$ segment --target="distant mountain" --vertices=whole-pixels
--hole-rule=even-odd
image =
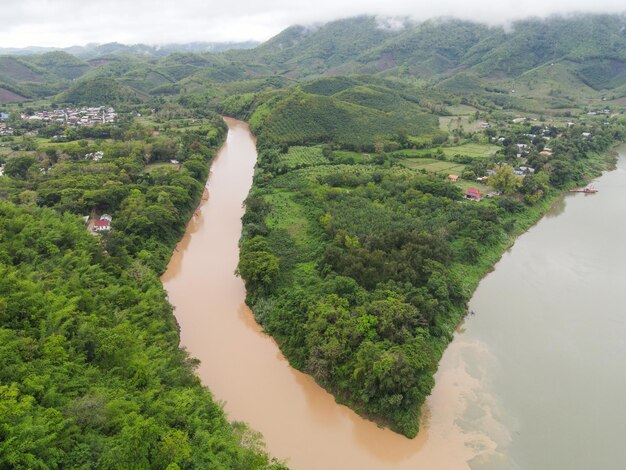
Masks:
[[[151,45],[140,44],[130,45],[126,45],[114,42],[105,44],[90,44],[83,46],[73,46],[65,48],[43,47],[9,48],[4,48],[0,47],[0,55],[17,55],[21,56],[25,55],[40,54],[56,51],[61,51],[69,53],[77,57],[85,59],[90,59],[104,55],[115,54],[125,54],[158,57],[162,57],[177,52],[212,52],[216,53],[234,49],[252,49],[260,44],[254,41],[247,41],[245,42],[196,42],[183,44]]]
[[[297,76],[332,75],[347,72],[370,73],[400,73],[421,78],[444,78],[456,72],[462,71],[489,78],[517,77],[534,68],[547,63],[566,61],[580,63],[583,76],[587,61],[602,60],[604,69],[619,73],[621,63],[626,63],[626,15],[580,15],[518,21],[507,29],[458,20],[431,20],[418,23],[407,20],[398,23],[402,27],[390,28],[374,17],[359,17],[335,21],[316,27],[292,26],[251,51],[231,51],[226,55],[251,64],[262,62],[274,71]]]
[[[255,43],[201,43],[161,46],[110,44],[90,45],[43,53],[41,48],[18,51],[22,55],[0,56],[0,88],[5,90],[2,101],[53,96],[65,91],[79,79],[110,78],[138,93],[142,97],[175,95],[187,93],[218,93],[220,89],[227,94],[248,93],[250,89],[240,83],[273,77],[296,81],[335,76],[367,75],[393,79],[428,87],[430,91],[461,95],[475,103],[482,100],[498,107],[515,107],[531,111],[543,109],[564,110],[603,99],[622,103],[626,95],[626,15],[579,15],[518,21],[505,28],[452,19],[442,19],[417,22],[406,19],[387,21],[368,16],[349,18],[314,26],[292,26],[262,44],[250,49]],[[275,89],[275,81],[267,86]]]
[[[353,18],[335,21],[317,27],[292,26],[254,49],[245,51],[230,51],[226,55],[236,60],[251,64],[264,64],[274,71],[290,74],[295,77],[330,73],[337,74],[355,69],[355,59],[366,52],[395,37],[398,33],[383,28],[375,18],[367,16]]]
[[[78,105],[117,105],[121,103],[137,103],[141,102],[141,97],[136,91],[120,83],[114,79],[99,77],[79,81],[72,86],[58,97],[63,103],[70,103]]]

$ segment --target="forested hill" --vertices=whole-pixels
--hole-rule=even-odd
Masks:
[[[143,98],[176,95],[197,91],[217,93],[220,84],[276,75],[291,79],[356,74],[372,74],[419,81],[448,90],[480,91],[486,88],[503,92],[516,88],[546,96],[575,94],[571,87],[579,88],[592,97],[608,94],[619,99],[626,91],[626,17],[622,15],[581,15],[517,21],[507,29],[458,20],[431,20],[419,23],[409,21],[385,20],[364,16],[340,20],[314,27],[292,26],[254,49],[205,52],[198,46],[159,49],[115,44],[30,55],[0,56],[0,88],[11,93],[0,93],[0,101],[52,97],[72,86],[97,77],[105,77],[130,87]]]
[[[560,61],[570,61],[580,65],[611,60],[626,64],[626,18],[619,16],[587,15],[567,18],[553,17],[545,20],[533,19],[515,22],[509,29],[456,20],[433,20],[420,23],[404,22],[402,26],[392,28],[383,21],[370,17],[361,17],[336,21],[317,28],[291,27],[252,51],[234,51],[228,54],[231,58],[246,57],[246,62],[268,63],[278,70],[299,75],[350,72],[397,72],[421,78],[428,78],[467,70],[482,77],[515,77],[542,64]]]

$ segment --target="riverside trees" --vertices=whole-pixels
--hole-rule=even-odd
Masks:
[[[12,202],[0,202],[0,468],[227,468],[278,469],[284,466],[270,460],[257,435],[241,424],[229,425],[222,410],[193,372],[197,363],[178,347],[179,339],[175,320],[158,276],[200,198],[210,162],[225,132],[221,119],[215,115],[191,131],[181,126],[168,134],[181,165],[158,161],[156,167],[147,167],[145,149],[153,144],[140,127],[126,129],[127,140],[88,144],[104,150],[104,159],[94,161],[68,155],[63,144],[54,145],[62,158],[46,172],[38,171],[42,161],[31,156],[13,158],[18,164],[0,179],[0,196]],[[113,213],[113,230],[100,238],[89,234],[80,216],[93,210]]]

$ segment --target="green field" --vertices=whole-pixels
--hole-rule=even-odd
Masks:
[[[406,157],[416,157],[418,158],[425,155],[432,155],[440,149],[446,157],[452,157],[459,155],[475,158],[487,158],[494,155],[501,148],[495,145],[472,143],[469,143],[458,146],[433,148],[413,150],[412,149],[408,149],[392,152],[396,155]]]
[[[168,162],[159,162],[157,163],[149,164],[143,169],[144,173],[150,173],[160,168],[168,168],[177,169],[179,168],[179,164],[175,164]]]
[[[322,147],[320,146],[309,147],[303,146],[293,146],[288,148],[288,152],[280,157],[280,163],[290,169],[329,163],[328,158],[323,155]]]
[[[465,169],[466,165],[450,162],[427,158],[422,158],[418,159],[405,159],[401,160],[402,164],[410,168],[423,170],[434,173],[441,174],[455,174],[460,176]]]
[[[333,159],[334,163],[365,163],[369,162],[371,158],[371,154],[349,151],[341,150],[333,151]]]
[[[456,130],[462,130],[466,132],[478,132],[482,131],[481,124],[484,120],[480,119],[476,120],[474,116],[460,115],[453,116],[439,116],[439,129],[450,133]]]
[[[457,116],[465,116],[474,114],[477,110],[475,107],[467,105],[460,104],[458,105],[451,106],[447,109],[452,115]]]
[[[478,158],[484,158],[492,156],[501,148],[495,145],[471,143],[468,143],[460,146],[450,147],[443,147],[442,150],[446,156],[453,156],[458,154]]]

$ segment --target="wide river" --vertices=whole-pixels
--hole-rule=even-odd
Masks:
[[[626,311],[626,158],[620,158],[617,170],[605,174],[594,183],[600,191],[596,195],[570,194],[555,206],[554,210],[527,233],[522,235],[479,286],[469,306],[476,313],[468,318],[443,356],[436,378],[436,385],[425,407],[425,419],[418,438],[411,440],[379,427],[338,404],[308,376],[290,367],[273,340],[262,332],[246,305],[244,284],[235,274],[244,200],[250,188],[256,157],[255,142],[245,123],[227,118],[230,130],[226,142],[212,165],[205,198],[177,248],[162,279],[180,325],[182,346],[202,362],[197,373],[224,407],[230,420],[244,421],[264,435],[269,452],[296,470],[329,469],[616,469],[626,468]]]

